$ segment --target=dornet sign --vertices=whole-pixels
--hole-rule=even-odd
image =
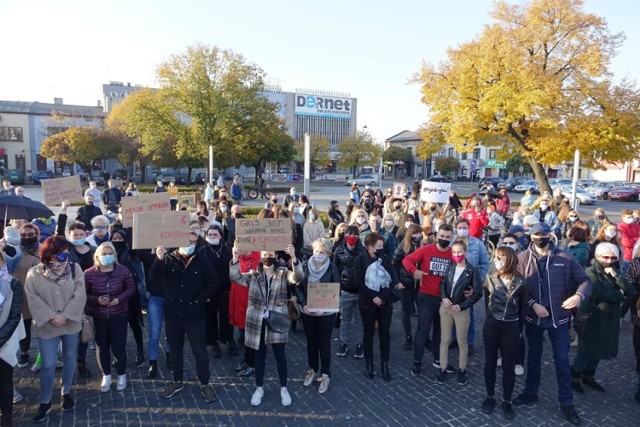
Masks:
[[[327,117],[331,117],[351,119],[352,103],[349,98],[338,98],[315,95],[311,95],[295,94],[295,115],[301,115]]]

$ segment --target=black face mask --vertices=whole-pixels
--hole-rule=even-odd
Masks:
[[[412,237],[412,241],[417,244],[419,244],[421,242],[422,238],[423,237]]]
[[[120,253],[126,250],[127,246],[127,243],[124,241],[119,241],[115,242],[113,241],[111,242],[118,253]]]
[[[384,249],[377,249],[375,253],[375,254],[377,258],[382,258],[384,255]]]
[[[275,264],[276,259],[273,257],[270,257],[266,258],[261,258],[261,261],[264,266],[269,267]]]
[[[550,239],[549,237],[543,237],[545,238],[533,239],[532,240],[534,245],[539,248],[541,249],[546,247],[549,245]]]
[[[240,213],[238,213],[234,215],[234,218],[243,218],[243,215]]]
[[[444,249],[448,248],[450,244],[450,241],[448,240],[442,239],[438,239],[437,241],[439,246]]]
[[[25,248],[29,247],[38,243],[38,239],[37,236],[33,236],[35,237],[21,237],[20,241],[20,245]]]

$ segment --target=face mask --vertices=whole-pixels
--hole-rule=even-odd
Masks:
[[[443,249],[449,248],[450,242],[451,241],[443,239],[439,239],[437,240],[438,246],[439,246]]]
[[[309,221],[311,222],[315,222],[316,218],[315,215],[309,215]]]
[[[420,243],[422,239],[422,236],[420,235],[413,235],[412,237],[412,241],[415,243]]]
[[[546,211],[548,209],[549,205],[547,204],[542,204],[541,203],[540,208],[542,211]]]
[[[216,246],[220,244],[220,239],[218,238],[211,238],[207,237],[206,240],[208,244]]]
[[[362,217],[357,217],[356,222],[361,225],[365,223],[366,222],[366,218]]]
[[[386,220],[385,223],[386,227],[393,227],[394,223],[394,221],[392,220]]]
[[[599,220],[603,220],[605,219],[605,215],[601,214],[597,214],[599,215],[596,215],[596,219]]]
[[[92,189],[95,189],[97,187],[95,186],[97,185],[94,184],[90,185],[91,190]]]
[[[84,244],[86,240],[86,238],[82,238],[82,239],[75,240],[71,240],[70,243],[74,246],[79,246]]]
[[[192,245],[185,247],[180,247],[178,250],[179,254],[183,256],[192,256],[195,251],[195,244],[192,244]]]
[[[109,266],[115,263],[115,256],[113,255],[103,255],[101,256],[100,257],[100,263],[104,266]]]
[[[56,254],[56,257],[57,261],[62,262],[66,262],[68,259],[69,254],[65,252],[61,252],[61,253]]]
[[[614,239],[612,238],[616,237],[617,233],[615,230],[608,230],[610,231],[605,231],[604,235],[611,239]]]
[[[459,237],[467,237],[469,234],[469,230],[467,229],[457,229],[456,232]]]
[[[38,243],[38,239],[37,236],[33,236],[35,237],[21,237],[20,241],[20,245],[24,247],[27,247]]]
[[[545,238],[533,239],[533,242],[536,247],[543,249],[541,248],[543,248],[547,247],[550,241],[550,238],[548,237],[543,237]]]
[[[623,219],[624,223],[629,224],[634,223],[634,221],[632,217],[627,217]]]
[[[221,206],[220,210],[224,213],[228,211],[228,207],[226,206]]]
[[[296,191],[292,191],[290,194],[292,195],[290,196],[296,196],[297,192],[296,194]]]
[[[346,243],[350,246],[352,246],[356,245],[359,239],[359,237],[357,236],[347,235],[345,238]]]
[[[572,222],[574,222],[578,220],[578,217],[574,216],[570,216],[572,217],[569,217],[569,220]]]
[[[264,266],[269,267],[273,266],[275,263],[275,258],[273,257],[268,257],[266,258],[261,258],[261,261]]]
[[[88,201],[86,202],[87,206],[93,206],[94,202],[92,201]]]
[[[295,209],[294,207],[294,213],[297,214],[301,211],[300,210],[297,206]]]
[[[487,214],[490,215],[494,213],[494,210],[487,210]]]
[[[125,241],[113,241],[110,243],[112,243],[117,252],[121,252],[125,250],[127,245]]]
[[[375,253],[375,254],[377,258],[382,258],[384,255],[384,249],[377,249]]]
[[[454,255],[453,257],[452,255],[452,260],[456,263],[461,263],[464,259],[465,261],[465,255]]]
[[[413,222],[407,221],[408,222],[405,222],[404,226],[406,227],[404,228],[409,228],[410,225],[414,223]]]
[[[314,254],[313,256],[317,264],[322,264],[327,260],[327,256],[324,254]]]
[[[505,264],[505,262],[500,260],[496,260],[494,264],[496,269],[498,270],[502,270],[504,268]]]
[[[517,244],[505,244],[507,245],[503,245],[509,247],[515,251],[517,251]]]

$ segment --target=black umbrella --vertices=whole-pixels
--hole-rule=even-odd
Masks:
[[[23,196],[7,195],[9,196],[0,196],[0,217],[4,217],[5,223],[9,219],[23,219],[30,220],[43,217],[48,218],[54,215],[52,211],[47,206],[42,203]]]

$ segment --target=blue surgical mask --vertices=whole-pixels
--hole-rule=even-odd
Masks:
[[[71,240],[70,243],[74,246],[80,246],[86,243],[86,238],[82,238],[82,239],[75,240]]]
[[[315,260],[318,264],[323,264],[327,259],[327,255],[318,253],[319,254],[314,254],[313,256]]]
[[[69,254],[65,252],[61,252],[56,255],[56,258],[58,262],[64,262],[68,260],[68,258]]]
[[[192,244],[192,245],[185,247],[180,247],[178,250],[179,253],[184,256],[192,256],[195,251],[195,244]]]
[[[113,255],[103,255],[99,257],[101,265],[105,266],[109,266],[115,263],[115,256]]]
[[[309,221],[311,222],[315,222],[316,218],[315,215],[309,215]]]

